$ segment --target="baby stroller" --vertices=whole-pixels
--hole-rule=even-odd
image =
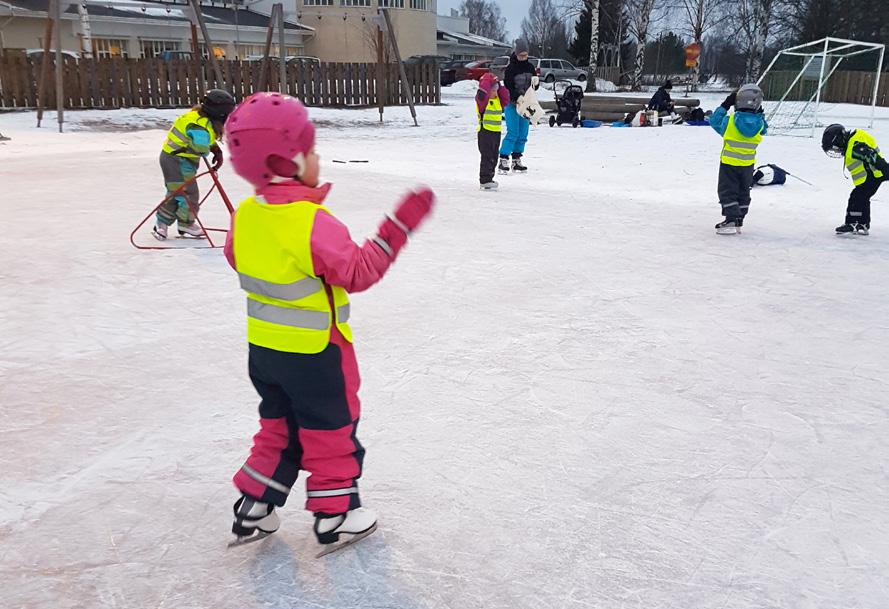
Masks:
[[[582,87],[566,80],[554,82],[553,88],[556,105],[556,114],[550,116],[549,121],[550,127],[569,123],[576,128],[581,124],[582,118],[580,114],[584,92]]]

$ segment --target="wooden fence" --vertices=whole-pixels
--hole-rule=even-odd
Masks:
[[[109,109],[135,107],[175,108],[196,105],[208,88],[227,88],[239,100],[258,91],[262,61],[223,60],[219,62],[225,82],[217,82],[209,63],[201,66],[192,61],[108,58],[110,59],[63,59],[64,106],[73,109]],[[303,63],[291,62],[287,67],[285,92],[298,97],[309,106],[350,107],[376,106],[381,94],[386,105],[407,104],[400,85],[400,76],[397,64],[383,64],[382,92],[377,90],[377,63]],[[37,108],[37,86],[41,68],[40,61],[21,57],[0,57],[0,109]],[[416,104],[439,104],[441,93],[438,69],[433,65],[404,66]],[[47,84],[45,106],[54,110],[56,102],[53,60]],[[279,91],[279,74],[277,62],[271,62],[267,90]]]
[[[833,103],[871,104],[876,74],[876,72],[838,71],[831,76],[821,94],[822,101]],[[780,100],[798,74],[798,71],[775,71],[768,74],[762,84],[766,100]],[[817,80],[800,79],[786,99],[790,101],[806,101],[814,94],[817,86]],[[876,102],[880,106],[889,106],[889,73],[882,72]]]

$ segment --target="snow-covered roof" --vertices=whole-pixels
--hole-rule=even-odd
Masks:
[[[463,45],[480,46],[488,48],[500,48],[509,49],[510,45],[506,43],[477,35],[468,33],[457,32],[439,29],[438,36],[439,41],[449,41]]]
[[[90,15],[94,17],[105,17],[125,19],[157,20],[186,22],[190,21],[190,10],[188,5],[153,2],[149,0],[85,0]],[[239,8],[236,15],[234,9],[228,6],[201,3],[201,10],[208,25],[237,25],[241,27],[255,27],[268,28],[269,16],[243,8]],[[47,13],[49,0],[0,0],[0,4],[31,12]],[[285,30],[310,32],[315,30],[291,20],[285,19]],[[77,14],[77,7],[73,3],[66,5],[65,14]]]

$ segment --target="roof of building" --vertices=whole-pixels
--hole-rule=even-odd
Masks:
[[[489,48],[500,48],[507,49],[512,48],[510,44],[469,33],[464,33],[438,29],[437,34],[437,40],[440,42],[449,42],[466,46],[475,46]]]
[[[112,0],[104,2],[100,0],[86,0],[88,13],[92,16],[157,21],[190,22],[188,5],[182,3],[142,1],[136,0]],[[201,2],[201,10],[208,25],[223,25],[268,28],[270,16],[243,8],[236,10],[231,7],[223,7]],[[48,9],[49,0],[0,0],[1,4],[28,11],[45,13]],[[284,29],[309,32],[314,29],[285,18]],[[77,8],[72,4],[68,4],[65,14],[77,14]]]

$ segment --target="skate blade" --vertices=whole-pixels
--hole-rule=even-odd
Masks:
[[[257,530],[255,534],[248,536],[238,536],[234,541],[227,543],[227,548],[235,547],[259,541],[271,535],[272,533],[265,532]]]
[[[726,228],[716,229],[716,233],[722,235],[729,235],[740,234],[741,230],[735,226],[731,228]]]
[[[189,240],[190,239],[194,240],[198,240],[205,239],[206,235],[203,234],[199,235],[192,235],[185,233],[187,234],[179,234],[177,238]]]
[[[336,552],[357,542],[365,538],[374,532],[377,528],[377,524],[375,522],[370,528],[363,532],[354,535],[344,542],[338,542],[328,545],[317,554],[316,553],[316,558],[320,558],[329,554]]]

